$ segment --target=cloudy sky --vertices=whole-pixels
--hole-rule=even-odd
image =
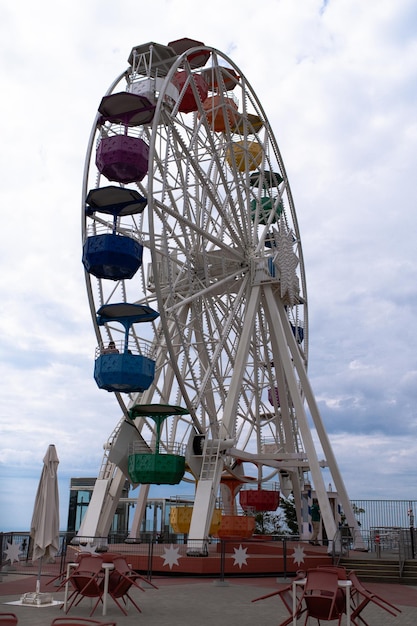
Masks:
[[[89,314],[81,261],[81,185],[86,147],[97,106],[114,78],[125,70],[131,47],[151,41],[164,44],[184,36],[199,40],[229,55],[249,80],[267,113],[283,156],[294,197],[303,242],[310,315],[310,377],[350,498],[416,499],[417,417],[416,306],[417,302],[416,201],[417,125],[417,6],[414,0],[262,0],[258,2],[217,0],[198,6],[191,0],[154,0],[148,3],[131,0],[44,0],[40,2],[0,0],[1,163],[0,194],[2,217],[0,256],[1,313],[0,376],[0,530],[28,530],[43,457],[49,443],[55,443],[60,460],[61,528],[66,528],[69,477],[98,475],[104,443],[121,416],[114,396],[98,389],[92,376],[95,339]]]

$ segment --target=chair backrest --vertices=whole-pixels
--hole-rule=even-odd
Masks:
[[[113,562],[115,571],[127,575],[125,574],[133,573],[133,571],[128,564],[125,557],[121,556],[122,555],[118,555],[113,558]]]
[[[354,571],[350,571],[348,577],[350,581],[351,579],[353,591],[356,591],[365,595],[369,593],[360,580],[357,575]]]
[[[97,555],[85,554],[80,560],[77,568],[72,572],[79,572],[81,571],[86,572],[97,573],[102,569],[103,560],[101,556]]]
[[[115,569],[110,572],[109,583],[109,591],[112,596],[121,597],[125,595],[128,592],[132,585],[136,585],[135,578],[135,573],[128,565],[124,557],[119,557],[113,561]]]
[[[18,620],[17,616],[13,613],[0,613],[0,622],[1,626],[15,626],[18,624]]]
[[[319,569],[308,570],[303,597],[307,610],[309,616],[326,621],[335,619],[338,614],[336,602],[338,587],[338,577],[336,572],[327,571]]]
[[[108,626],[117,626],[115,622],[103,622],[93,619],[78,617],[58,617],[51,622],[51,626],[91,626],[95,625]]]
[[[338,576],[336,572],[323,569],[315,568],[307,571],[305,590],[315,590],[321,588],[326,591],[332,591],[338,587]]]
[[[76,590],[84,596],[91,597],[98,597],[102,595],[102,590],[99,577],[102,567],[102,561],[101,557],[92,556],[88,559],[87,555],[80,563],[76,569],[70,575],[69,580],[75,590]]]
[[[103,593],[103,590],[98,578],[93,574],[80,572],[71,577],[70,581],[76,591],[83,596],[93,598],[101,597]]]
[[[351,571],[349,574],[349,579],[352,583],[352,590],[351,592],[354,597],[356,593],[356,607],[352,615],[352,617],[358,616],[368,603],[372,602],[396,617],[401,611],[401,609],[384,598],[367,589],[362,583],[355,572]]]

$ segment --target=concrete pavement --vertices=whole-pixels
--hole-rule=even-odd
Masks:
[[[103,618],[100,606],[92,617],[102,622],[113,621],[119,626],[137,626],[141,624],[148,626],[221,626],[228,623],[240,626],[277,626],[289,615],[278,596],[253,603],[252,599],[271,592],[290,582],[271,578],[230,578],[223,583],[219,580],[195,578],[163,577],[151,579],[158,587],[157,591],[149,586],[144,593],[135,589],[132,595],[143,611],[139,614],[131,604],[129,608],[129,616],[124,616],[116,605],[109,598],[107,616]],[[15,606],[6,603],[18,600],[23,592],[34,591],[35,578],[4,576],[0,586],[0,612],[14,612],[18,617],[20,626],[49,626],[54,618],[62,616],[64,612],[57,606],[37,608],[29,606]],[[386,585],[366,584],[372,589],[400,607],[402,611],[399,617],[394,617],[377,607],[368,607],[364,616],[371,626],[417,626],[417,588],[400,585]],[[89,617],[90,601],[85,598],[78,607],[73,607],[68,615],[72,617]],[[55,600],[63,600],[63,592],[55,592],[53,586],[44,587],[46,581],[42,581],[42,591],[51,591]]]

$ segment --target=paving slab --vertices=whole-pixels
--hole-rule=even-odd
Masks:
[[[151,579],[158,587],[157,591],[149,586],[144,593],[135,589],[132,595],[143,611],[139,614],[133,605],[128,606],[128,615],[124,616],[116,605],[109,598],[107,616],[103,618],[100,606],[92,617],[101,621],[113,621],[119,626],[137,626],[141,624],[148,626],[210,626],[234,623],[244,626],[276,626],[288,616],[285,608],[277,596],[257,602],[252,602],[253,599],[276,590],[289,582],[275,578],[235,578],[226,580],[212,579],[163,577]],[[54,618],[64,615],[59,605],[40,607],[10,605],[6,603],[18,600],[25,591],[33,591],[32,587],[35,581],[33,577],[5,581],[3,576],[3,581],[0,585],[0,612],[12,611],[18,616],[19,626],[49,626]],[[364,615],[369,624],[375,626],[417,626],[417,588],[400,585],[388,585],[371,584],[366,585],[401,607],[402,612],[399,617],[394,617],[377,607],[368,607]],[[90,610],[90,600],[84,599],[77,607],[73,607],[68,615],[74,617],[88,617]],[[55,592],[52,587],[43,585],[41,591],[52,591],[54,601],[63,601],[63,592]]]

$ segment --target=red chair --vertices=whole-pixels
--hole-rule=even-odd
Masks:
[[[147,584],[151,585],[155,589],[159,588],[149,580],[142,576],[130,567],[127,562],[125,557],[120,555],[116,555],[112,560],[116,571],[132,580],[136,581],[141,580]]]
[[[126,608],[128,598],[139,612],[141,612],[140,608],[129,593],[132,587],[136,587],[142,591],[146,591],[136,581],[145,579],[130,568],[125,558],[121,556],[113,558],[113,562],[114,568],[111,572],[109,578],[108,593],[123,613],[126,615],[128,614]],[[118,601],[123,600],[123,605]],[[150,584],[156,588],[156,586],[151,583]]]
[[[95,619],[89,619],[82,617],[57,617],[51,622],[51,626],[93,626],[99,624],[102,626],[117,626],[116,622],[99,622]]]
[[[347,580],[348,578],[347,572],[346,568],[342,566],[332,565],[320,565],[315,568],[321,571],[327,571],[334,572],[338,575],[338,580]],[[346,595],[345,590],[339,587],[337,594],[337,602],[341,609],[344,610],[346,606]]]
[[[360,626],[359,621],[366,626],[369,626],[361,614],[362,612],[369,603],[373,603],[386,611],[396,617],[401,613],[401,609],[391,603],[380,596],[368,590],[362,583],[354,571],[350,571],[348,578],[352,581],[351,596],[352,606],[351,619],[351,623],[356,626]]]
[[[96,553],[86,552],[76,552],[76,557],[73,562],[79,564],[85,559],[94,558],[98,558],[104,561],[103,556]],[[57,580],[61,579],[61,583],[59,585],[59,589],[66,584],[65,576],[66,576],[65,572],[60,572],[58,575],[50,579],[46,583],[46,585],[50,585]]]
[[[266,599],[276,595],[280,597],[289,614],[289,615],[284,621],[279,624],[279,626],[287,626],[293,622],[293,585],[292,583],[281,589],[257,598],[253,599],[252,602]],[[297,586],[296,589],[297,596],[296,600],[297,612],[297,619],[305,610],[300,603],[303,592],[302,586]],[[295,580],[300,580],[306,578],[306,572],[301,570],[296,573]]]
[[[18,620],[17,616],[13,613],[0,613],[0,625],[3,626],[15,626],[18,624]]]
[[[300,608],[304,602],[306,611],[306,615],[305,626],[310,617],[315,618],[319,624],[323,621],[331,621],[338,620],[338,626],[340,626],[344,610],[343,604],[340,600],[338,593],[338,573],[331,571],[327,571],[319,569],[312,569],[307,572],[307,577],[303,595],[299,603]]]
[[[84,554],[76,569],[72,571],[68,578],[62,581],[58,589],[59,591],[68,583],[72,584],[73,590],[68,599],[66,613],[70,610],[73,605],[77,605],[86,597],[97,600],[92,609],[90,616],[92,616],[102,598],[104,592],[103,583],[102,560],[100,556]]]

